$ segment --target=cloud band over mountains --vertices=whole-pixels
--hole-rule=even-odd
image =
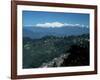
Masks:
[[[78,26],[76,27],[84,27],[88,28],[88,26],[83,24],[71,24],[58,22],[50,22],[52,23],[48,22],[44,22],[46,23],[39,23],[34,26],[40,27],[47,28],[48,28],[52,27],[50,28],[58,28],[66,26],[74,27]]]

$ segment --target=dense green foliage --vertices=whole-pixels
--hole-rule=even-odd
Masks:
[[[75,66],[80,65],[80,66],[83,65],[88,65],[89,63],[89,34],[82,34],[84,35],[76,36],[70,36],[66,37],[66,36],[61,37],[51,36],[47,36],[43,37],[40,39],[32,39],[25,37],[23,39],[23,68],[35,68],[40,67],[43,63],[47,63],[51,61],[55,58],[61,56],[59,55],[64,54],[71,53],[71,55],[69,55],[69,57],[65,59],[61,66],[72,66],[77,65]],[[77,63],[73,62],[73,60],[76,61],[76,60],[80,63]],[[79,58],[80,62],[78,60],[79,57],[80,59]],[[74,60],[73,58],[74,56]]]

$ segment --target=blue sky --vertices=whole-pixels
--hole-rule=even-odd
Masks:
[[[54,27],[59,27],[68,25],[72,26],[76,25],[85,27],[89,27],[89,14],[84,14],[80,13],[82,14],[78,13],[68,13],[54,12],[50,12],[36,11],[23,11],[22,16],[23,26],[28,26],[26,27],[30,26],[34,26],[47,27],[51,27],[49,26]]]

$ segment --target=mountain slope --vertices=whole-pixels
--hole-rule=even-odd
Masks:
[[[59,37],[64,36],[78,35],[89,33],[89,28],[83,27],[85,28],[81,27],[75,26],[74,27],[70,26],[63,26],[65,27],[55,28],[48,28],[34,27],[23,27],[23,36],[25,37],[29,37],[33,39],[37,39],[42,38],[42,37],[51,35]]]
[[[72,45],[78,45],[79,47],[83,47],[87,49],[88,49],[89,45],[89,34],[82,34],[84,35],[77,36],[59,37],[51,36],[47,36],[43,37],[40,39],[33,39],[25,37],[23,39],[23,68],[37,68],[42,66],[44,62],[45,63],[48,63],[53,61],[53,59],[58,58],[61,56],[59,55],[64,55],[64,54],[68,55],[69,52],[66,51],[69,51]],[[86,53],[89,54],[89,52]],[[57,61],[59,61],[58,59]],[[61,58],[60,59],[61,61]]]

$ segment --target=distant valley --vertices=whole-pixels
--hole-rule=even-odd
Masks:
[[[45,36],[50,36],[51,35],[59,37],[66,36],[67,36],[76,35],[74,36],[79,35],[89,33],[89,28],[76,26],[66,26],[58,28],[45,28],[37,27],[33,26],[35,27],[29,26],[25,26],[27,27],[23,27],[23,37],[30,37],[32,39],[37,39],[41,38]]]

